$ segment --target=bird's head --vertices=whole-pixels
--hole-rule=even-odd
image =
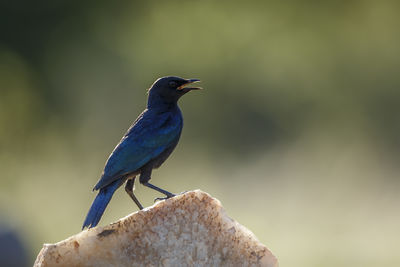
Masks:
[[[169,76],[167,77],[163,77],[156,80],[153,84],[149,90],[149,105],[151,101],[162,102],[166,104],[175,104],[181,96],[192,90],[196,90],[203,89],[200,87],[190,87],[191,84],[201,81],[197,79],[184,79],[179,77],[173,76]]]

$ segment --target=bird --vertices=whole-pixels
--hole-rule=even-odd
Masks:
[[[157,79],[152,85],[148,91],[147,107],[136,119],[109,156],[101,176],[93,190],[98,192],[87,214],[83,224],[82,229],[95,227],[99,222],[104,212],[114,193],[119,187],[125,183],[125,190],[141,211],[144,208],[133,193],[136,176],[139,176],[139,180],[140,184],[157,191],[165,195],[165,197],[156,198],[155,200],[162,200],[170,198],[175,195],[148,182],[152,175],[152,170],[160,167],[174,150],[180,138],[183,126],[183,119],[181,111],[177,103],[180,98],[190,91],[202,89],[201,87],[190,87],[190,85],[201,81],[198,79],[186,79],[175,76],[168,76]]]

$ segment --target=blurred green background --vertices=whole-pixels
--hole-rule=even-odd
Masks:
[[[131,123],[146,106],[146,90],[157,77],[172,75],[201,79],[205,90],[188,94],[179,102],[186,121],[180,144],[169,160],[153,174],[153,183],[173,192],[200,188],[221,200],[229,215],[250,229],[278,258],[282,266],[400,266],[400,198],[399,194],[400,132],[400,4],[396,1],[128,1],[25,1],[0,1],[0,224],[16,231],[25,244],[31,265],[44,242],[53,243],[79,232],[86,213],[95,195],[90,191],[100,175],[107,157]],[[118,190],[99,224],[104,225],[137,210],[123,190]],[[147,207],[158,194],[137,184],[137,195]]]

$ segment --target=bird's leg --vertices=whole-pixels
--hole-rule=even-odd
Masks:
[[[175,194],[173,194],[156,186],[154,186],[154,185],[147,182],[142,184],[147,187],[148,187],[157,191],[167,196],[163,198],[157,198],[153,201],[161,200],[164,200],[175,196]]]
[[[175,196],[176,195],[169,192],[151,184],[148,182],[151,178],[152,167],[151,166],[149,167],[146,166],[146,167],[142,169],[139,179],[140,183],[147,187],[148,187],[161,193],[167,196],[163,198],[157,198],[153,201],[161,200],[164,200]]]
[[[135,203],[141,211],[143,208],[143,207],[136,197],[133,193],[134,189],[134,185],[135,177],[128,179],[125,186],[125,190],[127,193]]]

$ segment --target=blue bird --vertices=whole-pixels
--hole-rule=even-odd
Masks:
[[[182,115],[177,103],[180,97],[192,90],[198,90],[202,87],[187,87],[192,84],[200,81],[197,79],[185,79],[173,76],[161,78],[155,81],[149,90],[147,107],[139,116],[128,130],[111,154],[108,159],[101,177],[93,189],[99,191],[88,212],[85,220],[81,229],[94,227],[98,224],[105,210],[115,191],[126,181],[125,190],[139,208],[143,210],[143,207],[133,193],[134,189],[134,181],[138,174],[140,183],[165,195],[167,197],[155,199],[161,200],[175,196],[175,195],[149,183],[153,169],[160,167],[173,151],[179,140],[183,125],[183,120]]]

